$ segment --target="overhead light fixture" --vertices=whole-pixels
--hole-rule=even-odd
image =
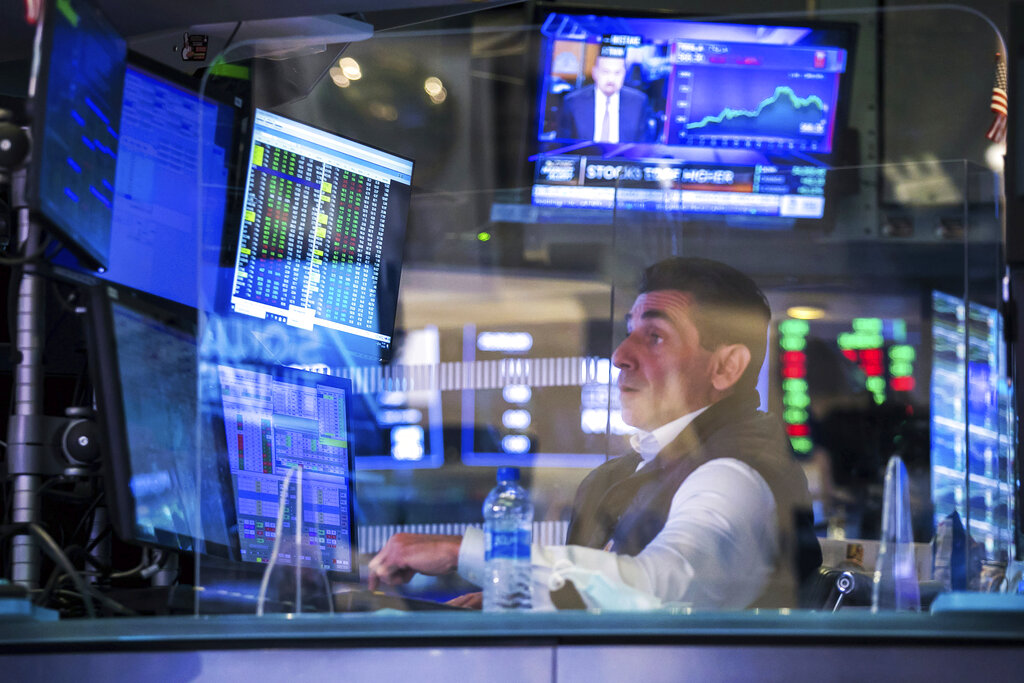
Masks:
[[[350,80],[359,80],[362,76],[361,67],[355,59],[350,57],[344,57],[339,60],[338,65],[346,78]]]
[[[351,80],[345,76],[343,70],[339,67],[336,66],[329,69],[329,74],[331,79],[337,86],[343,88],[347,87],[351,84]]]
[[[424,85],[424,89],[431,101],[435,104],[440,104],[444,102],[447,96],[447,91],[444,87],[442,81],[438,78],[433,76],[426,79]]]
[[[426,79],[424,85],[424,89],[427,94],[432,97],[440,94],[443,89],[444,89],[442,81],[438,78],[433,76]]]

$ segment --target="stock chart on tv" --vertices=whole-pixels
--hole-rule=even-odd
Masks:
[[[545,16],[541,29],[541,76],[532,204],[573,209],[677,212],[714,215],[738,214],[786,218],[819,219],[825,215],[826,173],[831,163],[843,100],[841,90],[847,65],[849,34],[838,28],[733,24],[619,16],[580,15],[555,11]]]

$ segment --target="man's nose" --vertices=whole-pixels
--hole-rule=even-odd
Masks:
[[[613,352],[611,360],[613,365],[618,368],[623,369],[631,368],[633,365],[633,357],[630,351],[632,335],[628,335],[616,348]]]

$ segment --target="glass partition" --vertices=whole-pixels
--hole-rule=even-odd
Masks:
[[[228,219],[197,242],[200,299],[197,469],[217,457],[233,542],[222,557],[194,554],[195,613],[362,612],[435,608],[481,588],[473,571],[418,574],[374,594],[367,591],[370,562],[396,532],[481,539],[482,508],[500,467],[516,467],[534,506],[535,612],[554,609],[547,580],[575,568],[579,596],[563,606],[644,606],[680,611],[768,606],[832,611],[870,608],[882,530],[885,471],[892,455],[906,466],[915,574],[924,611],[943,592],[1005,590],[1004,575],[1014,559],[1014,404],[1006,366],[1000,172],[986,166],[989,77],[999,37],[985,17],[954,7],[716,17],[679,25],[658,20],[594,20],[513,6],[392,30],[319,53],[303,47],[243,61],[260,43],[231,44],[208,71],[203,86],[244,92],[253,103],[231,178],[202,188],[227,197]],[[763,367],[756,373],[757,407],[771,415],[807,516],[775,546],[753,532],[735,543],[741,558],[760,546],[762,575],[779,569],[785,543],[821,550],[822,563],[801,572],[784,601],[757,603],[762,583],[741,604],[695,597],[677,585],[660,593],[643,562],[644,544],[615,558],[616,531],[585,553],[566,545],[571,521],[589,509],[577,492],[591,470],[634,453],[637,417],[620,395],[624,351],[642,269],[669,257],[710,259],[729,265],[753,280],[769,304]],[[629,141],[622,108],[615,141],[600,140],[600,112],[587,110],[592,132],[565,132],[574,94],[587,90],[606,61],[622,60],[624,92],[643,92],[642,140]],[[953,51],[976,56],[983,73],[935,73]],[[661,521],[636,537],[655,538],[671,511],[674,490],[659,491]],[[958,91],[971,108],[919,106]],[[770,492],[769,511],[783,499],[770,475],[750,467]],[[896,75],[886,65],[898,59],[922,70],[919,79]],[[584,583],[594,572],[610,580],[605,594]],[[959,131],[976,125],[978,141]],[[836,583],[849,571],[851,591]],[[670,363],[658,379],[676,376]]]
[[[761,409],[775,414],[807,479],[815,530],[823,553],[823,568],[850,570],[858,585],[844,599],[846,608],[870,606],[885,504],[883,482],[889,459],[897,455],[906,467],[909,485],[909,518],[924,609],[942,590],[989,590],[1013,554],[1013,427],[1007,420],[1012,408],[1002,316],[1001,251],[993,225],[996,202],[993,172],[963,161],[929,165],[928,173],[944,178],[959,203],[945,206],[926,202],[899,205],[900,219],[945,237],[943,225],[965,226],[951,240],[920,242],[910,234],[882,236],[888,228],[879,224],[879,237],[866,240],[790,225],[759,230],[748,224],[697,227],[685,218],[654,227],[621,205],[635,201],[635,192],[617,187],[616,243],[631,246],[618,252],[615,312],[622,321],[634,303],[638,271],[668,255],[723,261],[753,279],[766,295],[773,315],[767,327],[767,354],[756,385]],[[883,193],[907,197],[899,179],[919,177],[923,170],[903,164],[886,164],[882,170]],[[853,168],[829,171],[829,181],[849,187],[859,184],[855,177],[876,169]],[[665,189],[666,203],[679,203],[688,190]],[[833,585],[827,586],[833,602],[839,597]],[[870,221],[892,220],[881,212]]]

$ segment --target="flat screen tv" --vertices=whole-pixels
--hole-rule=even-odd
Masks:
[[[537,216],[563,222],[609,219],[613,213],[665,213],[682,216],[719,218],[741,216],[764,218],[766,225],[782,226],[801,219],[818,220],[826,216],[828,170],[834,163],[838,136],[845,125],[850,57],[855,31],[847,25],[735,23],[547,6],[539,10],[536,49],[537,104],[531,136],[531,202]]]

